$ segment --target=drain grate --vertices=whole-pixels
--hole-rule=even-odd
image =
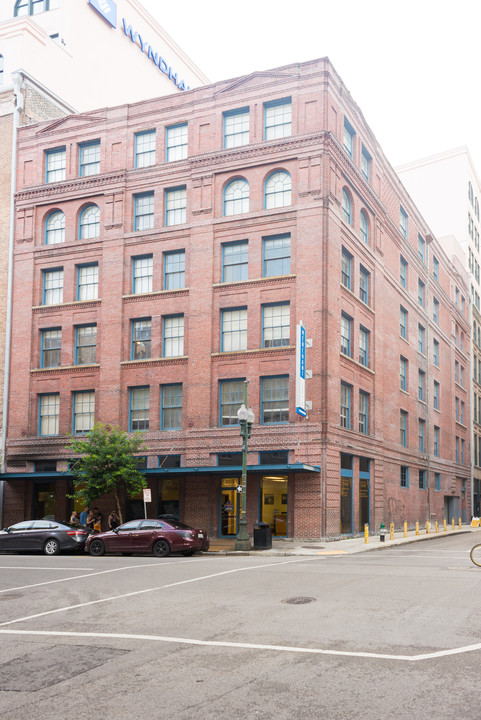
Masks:
[[[317,599],[310,597],[305,597],[301,596],[299,597],[295,597],[284,599],[282,601],[283,603],[296,605],[299,604],[306,604],[317,601],[315,600]]]

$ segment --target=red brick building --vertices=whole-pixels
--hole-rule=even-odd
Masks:
[[[212,536],[235,534],[242,445],[236,415],[247,379],[249,404],[256,413],[248,453],[247,505],[248,527],[264,519],[278,536],[314,538],[359,532],[367,522],[374,530],[384,523],[469,516],[471,509],[469,414],[470,332],[468,292],[463,271],[452,266],[390,166],[357,105],[326,58],[222,82],[178,95],[92,112],[19,130],[17,216],[14,273],[12,368],[9,409],[4,523],[49,513],[63,518],[70,512],[67,434],[87,432],[95,419],[145,433],[148,454],[141,462],[153,495],[149,515],[171,513],[190,524],[206,526]],[[296,325],[302,321],[310,342],[306,351],[308,419],[295,414]],[[126,517],[143,511],[140,499],[126,501]]]

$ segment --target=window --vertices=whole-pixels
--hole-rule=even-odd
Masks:
[[[95,324],[76,327],[76,350],[75,365],[86,365],[96,363],[97,327]]]
[[[291,248],[291,239],[290,235],[283,235],[263,239],[263,277],[268,277],[286,275],[290,273]]]
[[[164,289],[168,290],[177,289],[185,288],[185,251],[183,250],[178,251],[168,252],[164,253]]]
[[[458,361],[455,361],[455,370],[454,374],[455,378],[455,382],[458,383],[459,369],[459,365]]]
[[[435,366],[439,368],[439,343],[440,342],[435,339],[433,339],[433,361]]]
[[[441,487],[441,475],[439,472],[435,472],[437,473],[434,473],[434,490],[436,491],[440,491]]]
[[[368,182],[370,181],[370,177],[371,161],[372,160],[371,156],[367,150],[364,145],[362,145],[361,164],[361,169],[362,173]]]
[[[400,306],[400,335],[403,339],[407,339],[408,316],[408,311],[402,306]]]
[[[404,488],[409,488],[409,467],[405,466],[401,466],[400,469],[400,486]]]
[[[464,387],[464,368],[461,364],[460,366],[460,369],[459,384],[462,386],[460,387]]]
[[[418,370],[418,398],[421,402],[425,400],[425,375],[424,371],[420,370]]]
[[[426,489],[426,471],[424,470],[419,470],[419,489]]]
[[[352,212],[352,206],[350,197],[347,191],[343,188],[342,195],[342,203],[341,207],[342,211],[342,219],[351,226]]]
[[[351,357],[351,345],[352,323],[352,318],[342,312],[341,319],[341,353],[350,357]]]
[[[82,301],[96,299],[98,298],[98,264],[94,264],[78,266],[77,295],[77,300]]]
[[[422,325],[418,324],[418,351],[422,354],[424,354],[425,342],[425,329]]]
[[[151,320],[150,318],[131,320],[131,360],[141,360],[151,358]]]
[[[406,448],[407,444],[407,426],[408,414],[405,410],[400,410],[400,445]]]
[[[402,286],[402,287],[406,288],[407,286],[407,270],[408,264],[406,260],[401,256],[400,259],[400,282]]]
[[[45,224],[45,244],[50,245],[61,243],[65,241],[65,214],[61,211],[53,211],[47,218]]]
[[[144,431],[149,430],[149,387],[136,387],[130,389],[129,432],[138,431]]]
[[[182,384],[162,385],[161,394],[161,430],[171,430],[182,429],[182,401],[183,397],[182,392]]]
[[[83,177],[92,175],[100,172],[100,143],[99,139],[94,141],[80,144],[79,149],[79,176]]]
[[[100,208],[96,205],[89,205],[81,212],[79,220],[79,239],[89,239],[98,237],[100,233]]]
[[[400,230],[403,236],[407,239],[407,232],[408,218],[407,214],[401,205],[400,210]]]
[[[438,259],[434,256],[433,257],[433,276],[436,281],[439,282],[439,263]]]
[[[348,118],[344,117],[343,142],[344,148],[351,159],[353,158],[354,150],[354,144],[355,130],[347,119]]]
[[[425,261],[425,240],[419,233],[418,236],[418,257],[424,265]]]
[[[461,424],[464,424],[464,413],[465,403],[462,401],[460,401],[460,420]]]
[[[425,286],[423,282],[419,279],[418,280],[418,303],[420,307],[424,307]]]
[[[468,197],[471,204],[472,206],[474,201],[474,196],[473,187],[471,181],[468,181]]]
[[[175,315],[177,316],[165,317],[164,320],[163,351],[163,357],[176,357],[184,355],[184,315]]]
[[[232,216],[237,214],[249,212],[249,184],[243,177],[229,182],[224,191],[224,216]]]
[[[63,302],[63,268],[58,268],[56,269],[43,271],[43,305],[51,305],[58,304]]]
[[[360,215],[360,235],[361,239],[364,243],[368,244],[369,239],[368,224],[367,218],[364,210],[361,210]]]
[[[290,344],[290,306],[288,302],[283,304],[264,305],[262,309],[263,315],[263,332],[262,347],[269,348],[287,346]]]
[[[61,340],[62,332],[60,328],[41,330],[41,368],[50,368],[59,367],[61,363]]]
[[[421,419],[419,419],[418,424],[418,449],[420,452],[424,452],[425,446],[425,421]]]
[[[134,231],[142,231],[154,228],[154,192],[147,192],[149,193],[140,194],[134,196],[134,225],[133,227]]]
[[[36,15],[52,9],[58,8],[58,0],[16,0],[14,10],[14,17],[29,16]]]
[[[45,151],[46,161],[46,172],[45,179],[47,183],[59,182],[66,179],[66,147],[61,147]]]
[[[245,351],[247,347],[247,308],[238,308],[238,309],[221,310],[221,352]]]
[[[262,397],[261,408],[261,413],[262,423],[281,423],[288,422],[289,418],[289,376],[281,376],[279,377],[267,377],[261,378]]]
[[[165,191],[165,226],[173,226],[186,223],[186,186],[170,189]]]
[[[132,290],[133,294],[139,294],[152,292],[153,264],[153,259],[152,255],[134,258],[133,259],[133,285]]]
[[[437,458],[439,455],[439,437],[440,429],[438,426],[434,426],[434,454]]]
[[[249,108],[242,108],[229,112],[225,112],[223,117],[224,121],[223,147],[226,149],[245,145],[249,143]]]
[[[369,305],[369,280],[370,274],[361,264],[359,271],[359,296],[362,302]]]
[[[39,436],[54,436],[59,434],[59,393],[49,394],[39,395],[39,428],[38,432]]]
[[[220,414],[219,421],[220,426],[238,425],[238,421],[237,412],[244,400],[244,380],[220,380],[219,395]]]
[[[367,367],[369,366],[369,357],[368,353],[369,341],[369,331],[362,326],[360,326],[359,333],[359,363]]]
[[[402,356],[400,358],[400,389],[407,392],[407,378],[408,364],[408,360]]]
[[[156,144],[156,130],[147,130],[135,134],[135,168],[142,168],[154,165],[155,164]]]
[[[459,438],[460,437],[456,436],[455,441],[455,460],[457,464],[459,461]]]
[[[188,152],[188,128],[187,123],[177,125],[166,128],[166,161],[169,162],[180,160],[187,158]]]
[[[266,103],[264,107],[264,140],[273,140],[289,136],[291,135],[292,111],[291,98],[284,99]]]
[[[351,282],[352,260],[352,255],[346,250],[342,247],[341,268],[341,282],[347,289],[351,290]]]
[[[94,427],[95,403],[95,395],[94,391],[83,391],[79,392],[75,392],[73,399],[73,425],[72,430],[73,434],[84,434],[89,432]]]
[[[457,396],[455,399],[455,418],[456,422],[459,422],[459,399]]]
[[[270,175],[267,179],[265,185],[265,195],[264,200],[266,209],[288,206],[291,204],[291,177],[289,173],[284,171],[280,171]]]
[[[351,386],[346,383],[341,382],[340,414],[340,424],[342,428],[351,429]]]
[[[433,321],[437,324],[439,324],[439,302],[434,296],[433,298]]]
[[[241,242],[228,243],[222,244],[222,282],[240,282],[248,279],[248,241],[239,241]]]
[[[464,464],[465,460],[465,440],[463,439],[461,439],[461,464]]]
[[[363,434],[368,434],[368,415],[369,395],[361,390],[359,393],[359,432]]]
[[[434,381],[433,403],[434,409],[439,410],[439,402],[440,384],[436,381]]]

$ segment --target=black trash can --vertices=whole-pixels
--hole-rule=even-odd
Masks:
[[[271,528],[268,523],[260,522],[254,525],[254,549],[264,550],[265,549],[272,549],[272,532]]]

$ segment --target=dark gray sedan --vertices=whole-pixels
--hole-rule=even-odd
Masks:
[[[50,520],[30,520],[17,523],[0,531],[0,552],[33,552],[42,551],[47,555],[55,555],[62,551],[83,551],[87,538],[91,531],[87,528],[71,525]]]

